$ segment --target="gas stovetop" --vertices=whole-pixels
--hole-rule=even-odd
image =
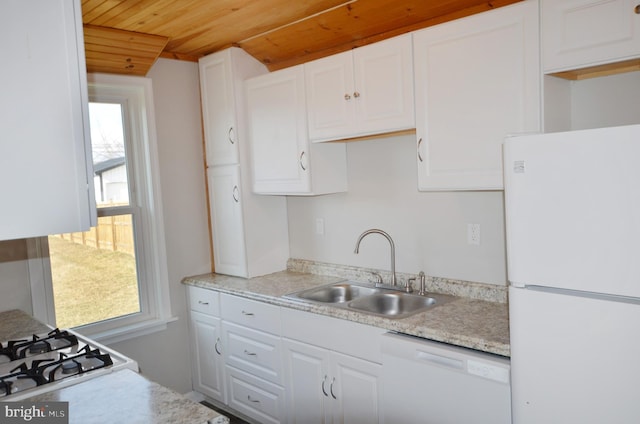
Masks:
[[[28,338],[8,341],[0,343],[0,401],[14,401],[81,382],[87,379],[123,368],[128,368],[138,372],[138,367],[136,362],[100,344],[85,338],[70,330],[55,329],[46,334],[34,335]]]

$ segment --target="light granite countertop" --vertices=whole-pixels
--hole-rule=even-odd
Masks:
[[[15,340],[30,337],[34,334],[42,334],[51,331],[51,328],[37,320],[28,314],[20,310],[11,310],[0,312],[0,342],[4,342],[10,340]]]
[[[282,296],[301,290],[344,280],[344,276],[317,275],[306,272],[292,271],[290,266],[290,270],[275,273],[264,276],[247,279],[216,274],[207,274],[183,278],[183,284],[195,286],[235,295],[276,305],[349,320],[424,338],[505,356],[510,356],[508,310],[506,301],[491,301],[457,295],[451,301],[403,319],[391,319],[322,304],[302,302],[289,299]],[[435,280],[435,284],[442,283]]]
[[[81,383],[38,395],[21,401],[25,403],[34,402],[69,402],[69,424],[150,424],[228,424],[229,420],[216,412],[156,383],[150,381],[134,371],[123,369]]]

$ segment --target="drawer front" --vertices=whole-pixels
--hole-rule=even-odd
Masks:
[[[278,384],[282,384],[282,354],[281,339],[272,335],[227,322],[223,323],[225,363],[271,382]]]
[[[229,366],[227,366],[227,386],[229,389],[229,400],[228,405],[232,408],[256,420],[261,423],[278,423],[285,422],[285,413],[284,388],[267,382]]]
[[[280,335],[280,308],[270,304],[255,301],[232,295],[221,294],[221,302],[222,316],[225,321],[230,321],[244,326],[274,334]]]
[[[188,295],[190,307],[191,310],[215,316],[220,316],[219,297],[219,293],[216,291],[192,286],[188,286]]]

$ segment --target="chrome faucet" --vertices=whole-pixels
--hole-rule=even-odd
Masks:
[[[370,234],[376,233],[381,235],[385,237],[389,241],[391,252],[391,286],[397,286],[395,268],[395,246],[393,241],[390,235],[384,231],[377,229],[369,229],[364,232],[358,237],[355,248],[354,253],[357,254],[359,253],[359,247],[361,242],[363,238]]]

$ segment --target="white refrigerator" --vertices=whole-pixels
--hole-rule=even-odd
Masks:
[[[509,137],[504,144],[505,199],[509,292],[512,388],[512,411],[514,424],[587,424],[640,423],[640,125],[544,134]]]

